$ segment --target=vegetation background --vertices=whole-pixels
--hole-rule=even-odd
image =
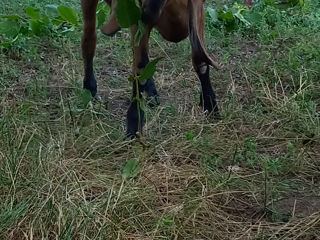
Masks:
[[[206,38],[208,50],[224,67],[219,71],[211,70],[212,82],[217,92],[222,119],[217,122],[206,119],[199,107],[200,84],[191,66],[191,51],[188,40],[175,44],[164,41],[155,30],[151,37],[151,58],[164,57],[158,64],[155,78],[161,97],[161,106],[152,109],[147,108],[144,136],[147,146],[124,139],[125,113],[130,100],[131,88],[127,79],[130,74],[132,55],[128,30],[123,30],[113,37],[99,36],[95,64],[95,70],[103,100],[101,103],[92,103],[86,92],[81,89],[83,69],[80,48],[82,19],[79,0],[2,0],[0,4],[0,129],[0,239],[258,239],[320,239],[320,200],[320,120],[320,2],[316,0],[285,1],[259,0],[250,11],[234,0],[208,0],[206,4],[207,13]],[[99,25],[108,13],[102,2],[98,10]]]

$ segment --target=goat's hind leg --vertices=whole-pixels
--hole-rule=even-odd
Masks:
[[[210,115],[212,112],[215,117],[219,117],[219,111],[216,100],[216,96],[211,84],[209,75],[209,71],[210,69],[208,64],[204,62],[194,62],[196,71],[201,83],[201,90],[202,88],[200,99],[200,104],[203,108],[205,112],[206,110]]]
[[[96,30],[96,11],[98,0],[82,0],[81,3],[83,13],[84,25],[82,39],[82,53],[83,57],[84,67],[85,74],[83,82],[83,88],[88,89],[91,93],[93,97],[97,97],[97,83],[94,75],[93,68],[93,60],[95,52],[96,46],[97,37]]]
[[[192,48],[192,55],[193,65],[196,72],[200,80],[201,84],[202,91],[201,95],[200,104],[204,107],[202,108],[210,114],[213,113],[214,116],[219,118],[219,112],[216,100],[216,96],[211,84],[209,75],[210,65],[219,68],[217,63],[214,62],[209,56],[205,48],[204,37],[204,33],[205,15],[203,5],[193,0],[189,0],[189,14],[190,12],[189,21],[189,27],[190,31],[189,36]]]

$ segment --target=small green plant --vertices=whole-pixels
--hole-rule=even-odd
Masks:
[[[134,37],[134,46],[138,45],[141,39],[145,32],[145,26],[141,19],[142,17],[142,7],[140,2],[133,0],[118,0],[116,11],[117,18],[119,25],[123,28],[128,28],[135,25],[138,26],[137,31]],[[139,122],[141,122],[140,109],[144,110],[145,106],[145,102],[144,99],[140,93],[139,88],[139,83],[143,85],[148,79],[152,78],[156,70],[156,65],[161,58],[157,58],[146,65],[141,71],[139,75],[131,75],[128,80],[133,83],[133,84],[136,89],[136,94],[131,101],[136,101],[138,102],[137,106]],[[137,130],[141,133],[141,128]]]
[[[152,78],[156,70],[156,65],[160,59],[161,58],[158,58],[153,60],[146,65],[144,69],[141,70],[140,75],[132,75],[129,77],[129,81],[133,83],[135,88],[136,88],[136,95],[134,96],[133,97],[132,101],[136,101],[138,102],[137,107],[139,122],[141,121],[140,110],[140,109],[143,110],[145,109],[145,100],[141,94],[140,95],[139,87],[139,83],[143,85],[144,84],[145,84],[148,79]],[[138,129],[140,133],[141,133],[141,129]]]
[[[301,8],[304,6],[305,2],[304,0],[290,0],[286,1],[272,0],[262,0],[257,2],[253,9],[249,10],[247,6],[237,3],[234,4],[230,7],[225,5],[220,9],[215,9],[211,7],[206,7],[207,15],[209,26],[213,26],[214,28],[227,30],[227,32],[231,32],[240,28],[240,27],[251,28],[254,26],[259,26],[262,20],[266,20],[267,24],[273,27],[280,21],[280,15],[279,10],[286,12],[290,12],[293,7],[298,6]],[[265,14],[265,9],[269,10],[269,12]]]
[[[51,4],[46,6],[49,11],[52,15],[48,13],[42,13],[37,9],[33,7],[29,6],[25,8],[25,13],[27,17],[16,15],[6,15],[2,16],[0,23],[0,40],[1,38],[0,48],[9,48],[16,44],[21,38],[27,38],[37,36],[37,37],[54,33],[63,33],[73,31],[75,26],[78,26],[78,16],[76,12],[71,8],[61,5],[60,6]]]
[[[133,158],[129,160],[128,160],[124,166],[122,170],[122,176],[123,180],[128,180],[128,179],[136,177],[138,174],[140,169],[139,160],[137,158]]]
[[[193,132],[189,131],[187,131],[185,135],[187,140],[190,141],[191,141],[195,138],[195,134]]]
[[[228,32],[235,30],[238,26],[239,24],[243,24],[246,26],[250,26],[251,23],[244,17],[244,13],[249,11],[247,7],[241,4],[236,3],[230,8],[225,5],[222,9],[217,10],[210,7],[207,7],[207,11],[210,22],[212,25],[218,28],[223,28]]]

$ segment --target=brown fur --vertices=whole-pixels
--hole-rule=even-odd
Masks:
[[[192,54],[195,58],[201,52],[200,56],[205,56],[202,60],[218,69],[219,65],[210,58],[205,48],[204,35],[205,12],[204,11],[204,0],[166,0],[153,26],[148,26],[146,33],[138,47],[134,47],[134,58],[133,69],[134,73],[140,72],[137,68],[141,55],[140,53],[142,48],[148,49],[148,39],[152,27],[158,30],[161,35],[167,40],[173,42],[178,42],[190,36],[191,45],[193,46]],[[84,21],[85,25],[84,30],[82,45],[84,61],[91,58],[94,53],[96,40],[95,25],[95,13],[97,4],[97,0],[82,0],[82,7],[84,14]],[[102,33],[109,35],[115,34],[120,28],[116,16],[115,11],[117,4],[117,0],[109,0],[106,1],[111,8],[111,14],[108,21],[101,28]],[[136,27],[132,27],[131,31],[133,35],[136,31]],[[148,5],[148,0],[142,1],[142,5]]]
[[[82,0],[82,6],[84,22],[84,26],[82,40],[82,52],[85,66],[86,65],[92,62],[92,60],[94,56],[96,45],[97,38],[96,29],[96,11],[98,0]]]

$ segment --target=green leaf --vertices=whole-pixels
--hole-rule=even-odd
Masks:
[[[20,24],[18,22],[14,21],[7,21],[3,22],[0,22],[0,34],[4,34],[6,36],[10,38],[12,38],[16,37],[20,30]]]
[[[33,34],[38,35],[36,36],[40,36],[43,32],[44,28],[44,24],[41,21],[32,19],[31,21],[30,19],[30,26]]]
[[[116,11],[117,18],[119,25],[123,28],[129,28],[130,26],[138,24],[138,22],[141,18],[142,11],[140,6],[138,2],[134,0],[118,0]]]
[[[17,15],[6,15],[4,16],[1,17],[5,19],[18,20],[25,20],[23,18]]]
[[[228,11],[226,12],[220,12],[219,17],[224,21],[232,21],[234,20],[234,16],[232,12],[233,11]]]
[[[152,78],[156,70],[156,65],[161,58],[156,58],[158,59],[155,59],[147,64],[144,69],[141,70],[139,78],[139,81],[142,81]]]
[[[135,158],[128,160],[125,165],[122,171],[122,177],[125,181],[126,180],[129,178],[133,178],[138,175],[140,168],[139,164],[139,160]]]
[[[62,18],[63,19],[68,22],[74,25],[77,25],[78,23],[78,17],[74,10],[71,8],[70,8],[62,5],[57,8],[59,13]]]
[[[27,15],[28,16],[32,19],[34,19],[39,20],[40,18],[40,14],[38,10],[34,8],[29,6],[29,7],[26,8],[25,11]]]
[[[80,96],[80,100],[82,104],[86,107],[91,100],[92,100],[92,95],[90,91],[86,89],[81,89]]]
[[[105,20],[106,20],[107,14],[109,11],[106,4],[103,2],[99,2],[98,5],[96,15],[97,13],[97,27],[99,28],[104,24]]]
[[[207,7],[207,11],[209,15],[212,22],[214,23],[218,22],[218,12],[214,9],[210,7]]]

